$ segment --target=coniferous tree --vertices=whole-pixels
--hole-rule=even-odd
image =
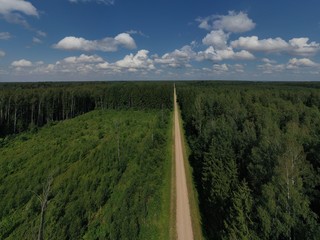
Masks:
[[[223,239],[234,240],[240,239],[245,240],[249,240],[258,239],[253,228],[254,224],[251,218],[252,211],[253,205],[253,199],[251,195],[250,190],[246,182],[244,181],[239,184],[236,190],[232,193],[231,200],[231,206],[229,214],[225,223],[225,231]]]

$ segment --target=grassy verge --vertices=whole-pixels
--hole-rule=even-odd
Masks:
[[[164,169],[165,176],[162,192],[162,196],[163,210],[161,214],[160,223],[161,224],[160,231],[163,235],[158,239],[165,239],[172,240],[176,239],[175,236],[175,205],[174,207],[175,199],[175,188],[174,159],[174,143],[173,139],[174,132],[173,128],[174,124],[173,120],[171,120],[168,125],[167,139],[169,139],[167,143],[166,161]],[[171,112],[170,119],[173,119],[173,112]]]
[[[182,146],[184,159],[185,167],[188,192],[190,208],[192,223],[194,238],[194,239],[199,240],[205,239],[202,233],[201,222],[201,217],[199,208],[198,195],[198,194],[193,181],[193,170],[188,161],[190,153],[190,150],[187,143],[185,136],[185,132],[183,128],[183,121],[181,117],[180,107],[179,109],[178,107],[179,115],[180,129],[182,137]]]
[[[176,220],[176,175],[175,170],[176,172],[175,163],[175,146],[174,141],[175,137],[174,124],[174,113],[171,118],[172,119],[171,124],[172,124],[171,129],[172,129],[171,136],[171,147],[172,155],[171,160],[172,158],[171,167],[171,203],[170,210],[171,208],[170,215],[170,240],[174,240],[177,239]]]

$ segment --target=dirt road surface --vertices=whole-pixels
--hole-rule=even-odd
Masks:
[[[178,108],[176,100],[176,90],[174,87],[174,112],[175,144],[175,149],[176,183],[176,218],[177,240],[194,240],[191,219],[190,208],[188,194],[184,161],[183,156],[182,143],[181,136],[179,119],[178,114]]]

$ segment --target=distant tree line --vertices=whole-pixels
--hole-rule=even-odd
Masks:
[[[251,83],[217,83],[203,82],[201,83],[183,83],[177,84],[178,101],[181,107],[188,140],[191,150],[190,162],[194,170],[194,176],[199,194],[200,207],[204,229],[207,239],[320,239],[320,97],[319,84]]]
[[[21,132],[28,129],[42,126],[49,122],[68,119],[95,109],[126,109],[130,108],[137,109],[172,109],[172,83],[153,83],[141,82],[136,83],[122,82],[117,83],[36,83],[30,84],[24,83],[16,84],[0,84],[0,137]]]

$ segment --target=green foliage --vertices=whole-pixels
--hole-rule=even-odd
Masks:
[[[309,163],[305,163],[305,161],[302,147],[296,142],[292,140],[292,136],[288,136],[284,141],[284,153],[278,158],[278,164],[275,168],[275,172],[271,182],[263,186],[262,193],[262,206],[259,206],[258,211],[260,214],[261,223],[263,231],[263,237],[266,238],[271,235],[274,239],[283,238],[289,238],[299,236],[299,238],[305,238],[310,234],[315,235],[311,231],[312,229],[307,230],[309,224],[315,226],[316,221],[314,213],[313,214],[309,207],[310,203],[308,197],[304,194],[302,174],[304,173],[303,168]]]
[[[253,200],[251,195],[250,190],[246,182],[242,182],[235,191],[233,191],[231,199],[232,199],[230,212],[225,222],[225,226],[226,230],[224,238],[227,239],[235,239],[233,240],[239,239],[248,240],[257,239],[253,230],[254,225],[251,219],[252,210],[253,206]]]
[[[130,83],[125,82],[103,83],[37,83],[27,84],[23,83],[5,84],[0,84],[0,136],[18,133],[28,129],[33,130],[47,123],[68,119],[90,111],[96,109],[163,109],[161,110],[171,109],[173,105],[173,98],[172,83],[154,82],[150,83],[144,82],[138,82]]]
[[[100,110],[88,113],[70,120],[63,121],[52,126],[45,126],[35,133],[24,133],[7,140],[1,147],[0,170],[0,239],[35,239],[39,229],[41,206],[38,197],[42,195],[44,186],[49,176],[53,176],[53,181],[48,198],[48,203],[45,212],[44,239],[161,239],[165,234],[166,221],[162,219],[162,211],[166,208],[163,197],[166,178],[167,165],[171,158],[169,152],[171,145],[167,138],[170,114],[166,113],[162,123],[161,110],[137,111],[130,110],[106,111]]]
[[[179,103],[181,108],[188,140],[191,150],[190,162],[194,170],[194,176],[199,194],[200,206],[203,222],[203,227],[208,239],[318,239],[320,232],[320,199],[320,100],[319,83],[261,83],[239,82],[190,82],[176,84]]]

